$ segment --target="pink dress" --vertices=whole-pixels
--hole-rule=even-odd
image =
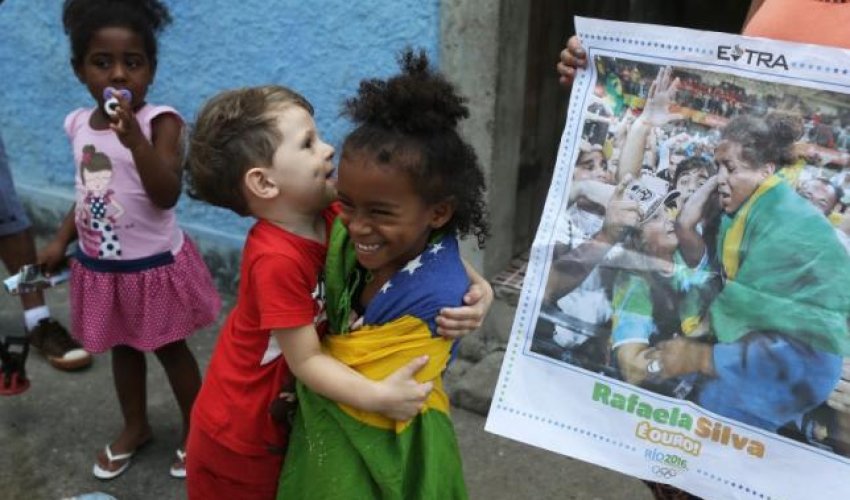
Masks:
[[[147,196],[129,150],[125,148],[111,130],[93,130],[89,124],[94,109],[81,109],[71,112],[65,119],[65,130],[71,141],[76,171],[76,192],[75,221],[79,240],[76,254],[71,265],[71,296],[72,334],[89,352],[102,352],[118,345],[126,345],[142,351],[151,351],[189,336],[198,329],[212,323],[220,311],[220,300],[211,277],[196,247],[178,227],[173,209],[161,210]],[[174,108],[147,104],[135,114],[145,136],[150,140],[152,121],[163,113],[178,115]]]

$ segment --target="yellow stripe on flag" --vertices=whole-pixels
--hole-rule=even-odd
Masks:
[[[452,341],[439,337],[433,337],[427,324],[417,317],[405,316],[388,323],[377,326],[366,326],[347,334],[329,335],[324,338],[324,346],[330,355],[372,380],[381,380],[419,356],[428,354],[429,362],[414,376],[417,381],[422,382],[434,380],[434,388],[427,399],[423,411],[436,410],[448,414],[449,410],[448,397],[443,389],[441,377],[450,357]],[[408,426],[409,421],[401,422],[390,419],[379,414],[363,411],[340,403],[340,408],[354,418],[368,425],[384,429],[394,429],[398,433]]]
[[[744,235],[748,215],[751,208],[756,201],[768,191],[783,181],[781,177],[775,174],[765,180],[755,191],[735,216],[731,226],[724,238],[722,253],[722,263],[728,280],[733,280],[737,274],[740,264],[740,250]]]

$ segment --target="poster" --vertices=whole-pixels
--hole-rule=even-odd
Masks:
[[[531,251],[528,270],[486,427],[488,431],[648,480],[668,483],[707,498],[835,498],[850,495],[850,338],[850,236],[850,52],[732,35],[576,18],[576,30],[588,54],[588,68],[576,75],[552,184]]]

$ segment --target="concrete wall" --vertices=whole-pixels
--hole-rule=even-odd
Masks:
[[[363,0],[320,0],[309,2],[294,0],[216,0],[188,1],[166,0],[175,19],[160,39],[160,58],[157,78],[149,94],[149,101],[174,105],[190,122],[203,101],[224,88],[276,82],[297,89],[315,104],[317,124],[330,143],[339,146],[350,125],[338,116],[342,100],[353,93],[362,78],[388,75],[396,71],[395,55],[406,45],[425,48],[435,62],[439,64],[440,0]],[[73,183],[70,149],[61,127],[63,118],[73,108],[92,105],[91,98],[75,78],[70,67],[68,43],[61,27],[61,2],[57,0],[7,0],[0,5],[0,71],[4,91],[0,92],[0,126],[19,191],[40,224],[53,227],[70,205]],[[178,208],[181,224],[201,241],[214,272],[224,281],[239,260],[233,254],[241,245],[249,221],[183,197]]]
[[[488,186],[488,202],[491,216],[492,236],[487,243],[486,252],[471,252],[467,247],[468,255],[478,268],[483,268],[486,276],[492,276],[505,267],[513,255],[513,231],[516,208],[517,172],[520,159],[520,136],[523,120],[527,42],[528,38],[529,0],[442,0],[441,35],[442,69],[469,99],[470,118],[463,123],[462,130],[477,152],[486,175]]]

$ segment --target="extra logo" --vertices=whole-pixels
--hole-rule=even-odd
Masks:
[[[744,48],[737,44],[733,46],[718,45],[717,56],[719,60],[739,62],[752,66],[763,67],[770,69],[777,68],[788,70],[788,65],[784,55]]]

